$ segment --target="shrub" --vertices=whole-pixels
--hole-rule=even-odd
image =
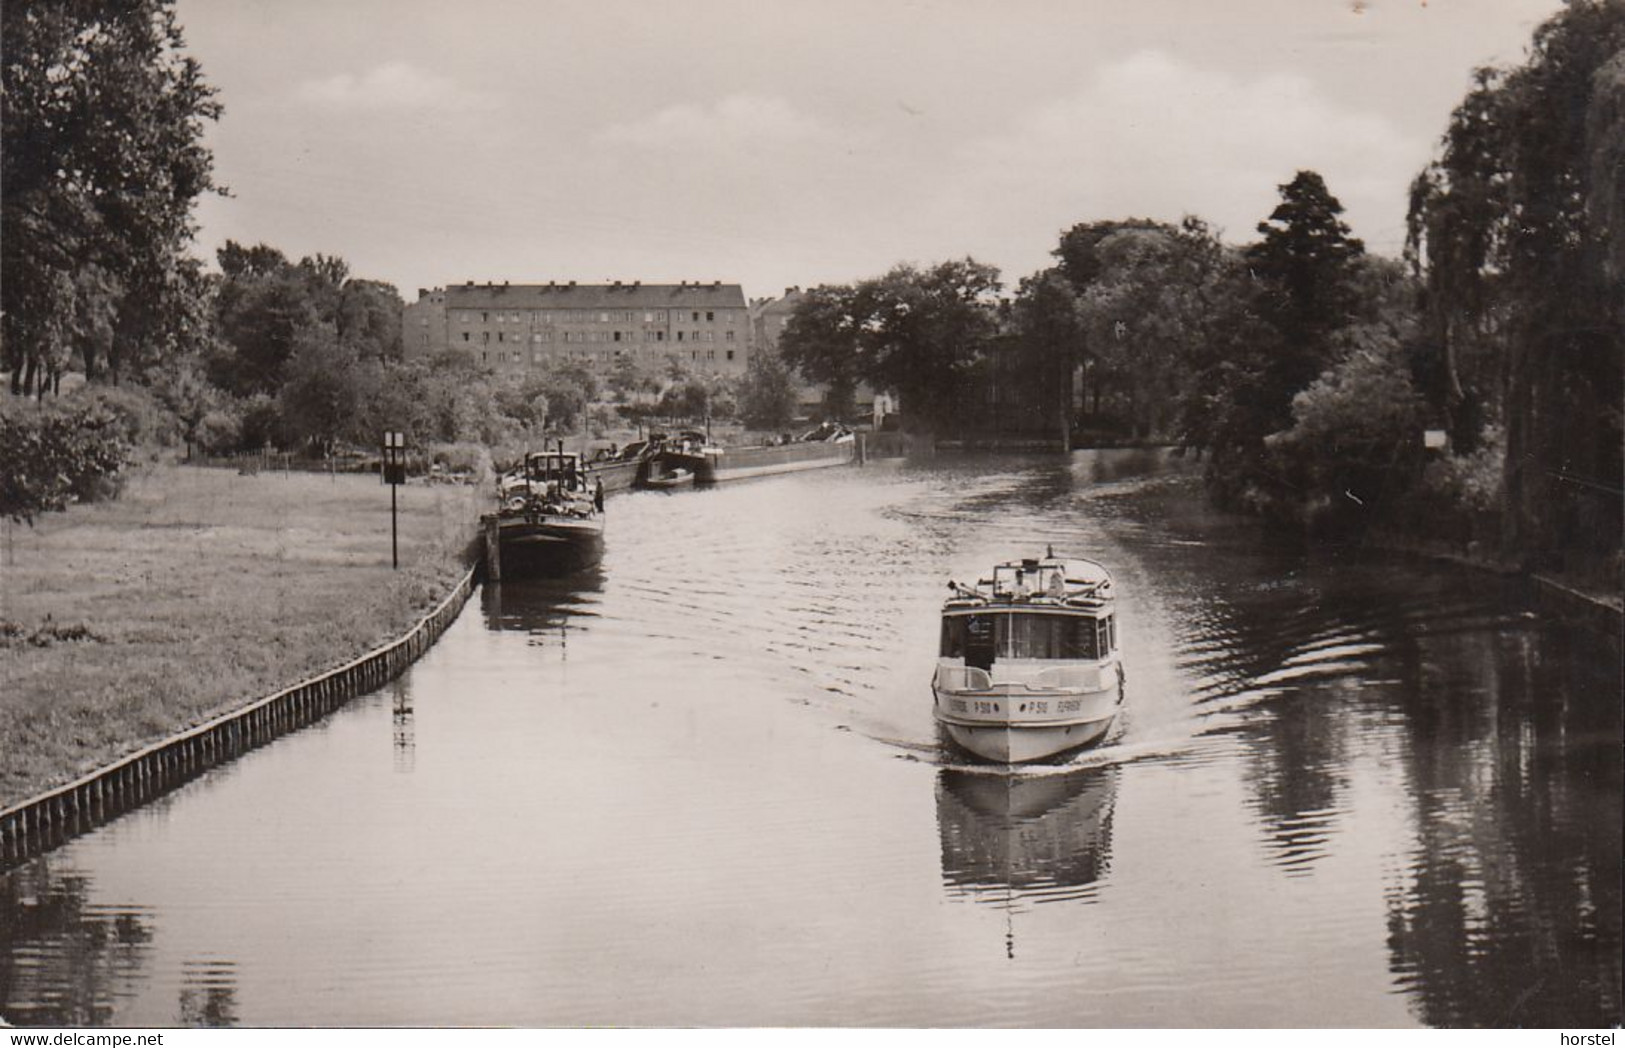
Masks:
[[[237,448],[241,440],[243,428],[241,419],[236,412],[228,408],[217,408],[206,413],[198,422],[194,432],[194,438],[203,454],[222,454]]]
[[[0,408],[0,516],[31,524],[38,513],[65,509],[73,501],[117,497],[120,482],[119,474],[128,461],[130,448],[121,435],[121,422],[100,404],[92,403],[38,410],[10,405]]]
[[[149,391],[143,387],[127,385],[116,387],[100,385],[83,386],[68,402],[78,402],[97,409],[108,417],[122,440],[133,448],[151,445],[170,447],[182,441],[184,429],[180,420]]]

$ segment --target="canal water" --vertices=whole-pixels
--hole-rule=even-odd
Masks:
[[[1618,656],[1534,618],[1519,591],[1490,577],[1353,548],[1303,553],[1202,506],[1197,467],[1160,451],[1023,458],[949,456],[776,478],[713,490],[614,499],[602,568],[574,580],[486,587],[426,659],[395,684],[0,878],[0,1015],[15,1024],[874,1026],[1597,1026],[1621,1021],[1621,686]],[[1050,545],[1107,562],[1117,573],[1128,704],[1099,749],[1015,776],[952,753],[936,736],[928,686],[945,583]]]

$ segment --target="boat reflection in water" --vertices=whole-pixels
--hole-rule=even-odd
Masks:
[[[604,585],[604,573],[596,566],[561,577],[530,577],[503,583],[487,583],[481,590],[481,610],[487,629],[494,632],[511,631],[539,634],[556,630],[562,634],[570,625],[581,626],[580,617],[593,615]]]
[[[941,844],[943,881],[952,894],[968,895],[975,900],[1007,906],[1019,898],[1037,903],[1064,900],[1092,900],[1110,864],[1112,814],[1116,796],[1118,769],[1096,767],[1066,773],[1049,768],[1045,774],[1011,774],[942,769],[937,777],[936,804]]]

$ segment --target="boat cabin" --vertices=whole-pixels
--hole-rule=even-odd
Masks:
[[[532,452],[525,456],[524,477],[533,485],[556,482],[561,491],[579,490],[583,487],[579,456],[573,453],[555,452]]]
[[[1116,621],[1112,606],[1111,577],[1102,566],[1089,561],[1045,559],[1014,562],[997,566],[991,579],[982,579],[975,588],[949,583],[955,594],[945,604],[942,617],[940,656],[964,661],[965,666],[988,670],[998,661],[1015,662],[1066,660],[1095,662],[1111,658],[1117,648]]]

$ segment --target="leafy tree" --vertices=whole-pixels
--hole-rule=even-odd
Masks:
[[[1075,281],[1079,338],[1090,369],[1097,405],[1103,391],[1110,393],[1137,436],[1165,435],[1174,427],[1189,383],[1193,362],[1212,338],[1215,319],[1228,315],[1218,306],[1218,285],[1228,264],[1223,246],[1200,219],[1187,218],[1179,227],[1136,220],[1119,224],[1097,223],[1062,237],[1063,273],[1090,274],[1080,285]]]
[[[197,358],[183,357],[170,360],[150,377],[149,389],[162,405],[178,421],[189,455],[193,444],[199,442],[198,428],[205,418],[225,411],[227,396],[208,381]],[[214,437],[211,442],[214,450],[220,450],[219,436],[223,431],[218,419],[213,425]]]
[[[1000,287],[998,269],[969,258],[941,263],[926,270],[901,265],[859,291],[865,318],[859,339],[861,376],[879,388],[898,392],[904,415],[929,430],[951,430],[970,379],[982,361],[984,347],[996,332],[995,300]]]
[[[61,374],[74,328],[99,328],[102,321],[86,315],[118,313],[121,345],[165,340],[161,322],[186,283],[176,277],[193,230],[191,212],[196,197],[213,188],[210,153],[202,144],[203,124],[221,111],[195,60],[183,54],[184,41],[170,0],[42,0],[0,5],[0,34],[5,48],[0,77],[6,103],[0,111],[0,183],[6,188],[0,199],[0,339],[16,393]],[[94,378],[103,357],[92,344],[83,362]],[[100,274],[94,281],[79,278],[93,269]]]
[[[773,351],[763,349],[752,354],[740,388],[740,412],[747,426],[758,429],[780,430],[794,419],[798,401],[798,395],[791,372]]]
[[[627,354],[616,358],[607,377],[607,384],[618,400],[624,401],[635,395],[660,393],[661,381],[657,372],[635,355]]]
[[[1292,400],[1293,426],[1268,439],[1272,468],[1291,495],[1289,504],[1263,508],[1301,517],[1302,522],[1321,530],[1344,531],[1391,513],[1412,482],[1420,456],[1423,403],[1404,364],[1405,345],[1378,324],[1345,329],[1336,336],[1338,361]]]
[[[1024,389],[1037,417],[1052,419],[1065,444],[1071,445],[1073,377],[1086,358],[1086,344],[1075,292],[1058,268],[1050,268],[1022,280],[1008,313],[1009,334],[1015,350],[1016,372],[1025,378]]]
[[[352,278],[344,282],[340,289],[333,317],[339,342],[354,348],[365,359],[399,359],[402,355],[402,313],[404,303],[396,287],[385,282]]]
[[[823,285],[806,291],[798,301],[781,335],[778,347],[781,360],[811,382],[825,386],[825,412],[832,417],[845,417],[851,413],[862,360],[859,342],[860,328],[865,319],[858,314],[867,301],[860,303],[858,289],[848,285]]]
[[[365,405],[374,395],[379,382],[378,363],[364,361],[353,348],[340,343],[330,328],[315,326],[300,331],[287,364],[285,380],[277,398],[286,435],[309,443],[327,456],[337,441],[345,439],[371,444],[377,435],[357,431]]]
[[[218,385],[240,396],[256,393],[275,394],[283,382],[283,367],[300,338],[323,322],[309,276],[297,267],[285,264],[268,272],[244,270],[222,282],[216,302],[216,322],[221,350],[210,359],[210,378]]]
[[[665,391],[657,406],[658,414],[667,418],[698,420],[710,415],[711,391],[707,383],[700,377],[691,377]]]
[[[1471,450],[1477,429],[1501,416],[1506,433],[1504,547],[1538,565],[1561,568],[1612,563],[1617,573],[1621,533],[1619,487],[1625,441],[1620,410],[1625,359],[1625,295],[1620,268],[1620,233],[1609,225],[1619,208],[1617,157],[1621,147],[1620,55],[1625,49],[1625,6],[1614,0],[1577,0],[1536,29],[1526,64],[1512,71],[1483,70],[1448,126],[1442,154],[1413,185],[1408,249],[1426,290],[1427,348],[1437,362],[1431,394],[1450,408],[1459,450]]]

